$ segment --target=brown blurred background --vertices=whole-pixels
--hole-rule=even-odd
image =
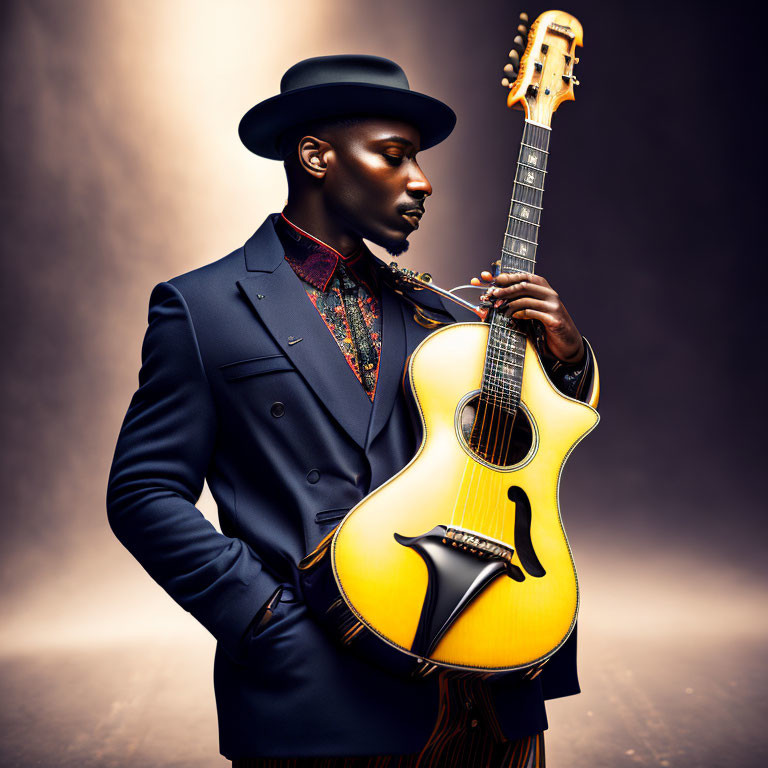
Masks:
[[[252,156],[237,139],[236,124],[250,105],[277,92],[280,75],[301,57],[359,51],[392,57],[406,69],[413,87],[449,102],[460,116],[454,135],[419,158],[436,191],[402,264],[432,272],[443,287],[458,286],[497,257],[523,118],[507,109],[499,81],[521,9],[533,17],[547,8],[488,0],[461,3],[264,0],[7,0],[0,6],[2,158],[3,511],[0,544],[0,682],[0,763],[4,766],[213,766],[226,764],[218,752],[212,681],[213,639],[152,582],[108,528],[103,496],[117,433],[136,384],[149,295],[154,284],[223,256],[243,243],[269,212],[280,210],[287,194],[281,165]],[[603,383],[601,427],[572,455],[564,475],[560,499],[582,586],[579,644],[582,694],[548,704],[547,756],[552,768],[647,766],[766,766],[766,600],[764,471],[766,408],[759,395],[766,378],[761,226],[763,175],[759,29],[738,6],[671,4],[655,8],[581,0],[563,8],[579,16],[586,32],[576,100],[555,115],[539,270],[554,285],[598,355]],[[214,521],[216,508],[206,491],[198,507]]]

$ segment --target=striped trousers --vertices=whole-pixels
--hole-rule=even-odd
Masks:
[[[427,743],[419,753],[407,755],[389,755],[342,757],[260,758],[236,759],[232,761],[233,768],[545,768],[544,733],[539,733],[510,741],[505,738],[497,721],[487,689],[476,675],[448,672],[440,672],[440,704],[436,725]]]

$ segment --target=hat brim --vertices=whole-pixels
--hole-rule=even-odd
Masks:
[[[347,116],[388,117],[411,123],[419,130],[422,150],[432,147],[446,138],[455,126],[456,116],[452,109],[437,99],[415,91],[365,83],[342,82],[305,87],[272,97],[251,108],[241,119],[238,130],[241,141],[252,152],[266,158],[280,160],[279,143],[281,137],[287,130],[313,120]]]

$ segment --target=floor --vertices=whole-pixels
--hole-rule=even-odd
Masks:
[[[768,702],[768,681],[765,644],[760,638],[701,638],[638,640],[610,639],[580,630],[580,672],[583,694],[549,702],[550,728],[546,737],[547,763],[550,768],[619,768],[634,766],[666,766],[692,768],[764,768],[768,763],[768,751],[764,720]],[[143,640],[82,650],[61,648],[44,653],[6,655],[0,662],[0,681],[3,693],[0,715],[0,764],[10,767],[47,766],[54,768],[124,768],[144,765],[159,768],[205,768],[230,764],[218,755],[215,709],[211,682],[213,643],[198,635],[194,641],[163,642]]]

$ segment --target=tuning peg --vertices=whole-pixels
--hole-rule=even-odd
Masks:
[[[501,81],[502,86],[505,87],[510,87],[511,84],[508,78],[504,77]]]
[[[517,68],[519,64],[520,59],[518,51],[512,48],[509,53],[509,59],[513,66],[513,67]]]
[[[517,30],[521,35],[526,36],[527,36],[528,32],[528,27],[522,24],[518,25]]]
[[[504,72],[509,76],[515,77],[515,67],[510,63],[511,64],[506,64],[503,69]]]
[[[526,41],[518,34],[513,41],[513,45],[518,51],[523,52],[526,47]]]
[[[519,14],[519,21],[524,24],[528,24],[529,20],[529,18],[527,14],[523,12]]]

